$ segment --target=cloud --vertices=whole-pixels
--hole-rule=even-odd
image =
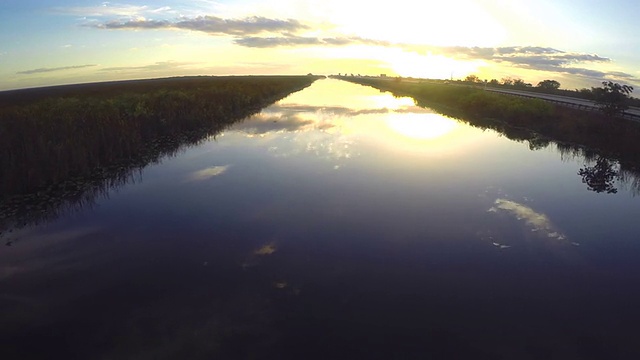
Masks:
[[[84,68],[98,66],[95,64],[86,64],[87,65],[64,66],[66,67],[44,68],[40,68],[22,71],[17,72],[16,74],[21,74],[26,75],[31,74],[44,73],[60,71],[67,70]]]
[[[286,36],[272,37],[240,37],[234,40],[235,44],[246,47],[263,48],[290,46],[342,46],[358,44],[364,45],[383,46],[392,46],[393,43],[385,41],[355,37],[328,37],[324,38],[318,37],[307,37],[291,35],[284,35]]]
[[[204,181],[223,174],[228,170],[229,166],[214,166],[190,173],[187,177],[187,181]]]
[[[123,21],[119,21],[115,20],[104,23],[90,23],[85,26],[98,28],[103,29],[156,29],[169,28],[171,27],[171,23],[165,20],[158,21],[154,20],[147,20],[143,18],[142,19],[138,19]]]
[[[612,59],[595,54],[573,53],[547,47],[518,46],[502,47],[453,47],[420,45],[396,43],[358,37],[305,37],[288,34],[276,37],[261,37],[251,36],[239,37],[234,40],[235,44],[246,47],[261,48],[316,46],[332,46],[365,45],[402,48],[407,51],[438,54],[457,59],[491,61],[525,69],[576,75],[596,79],[613,79],[629,81],[639,81],[636,76],[622,72],[607,72],[581,67],[576,67],[577,64],[602,63],[611,63]]]
[[[148,14],[174,14],[177,12],[169,6],[153,7],[142,5],[123,4],[107,2],[103,2],[100,6],[86,6],[56,7],[52,9],[53,12],[62,14],[66,14],[85,17],[92,17],[96,18],[101,17],[111,17],[115,16],[126,17],[136,17]]]
[[[217,36],[231,36],[236,45],[252,48],[305,47],[338,47],[352,45],[363,45],[387,47],[393,47],[422,54],[437,54],[456,59],[467,60],[481,60],[494,62],[509,66],[531,70],[575,75],[595,79],[613,79],[629,81],[638,81],[638,77],[622,72],[609,72],[590,69],[579,64],[610,63],[612,59],[595,54],[569,52],[549,47],[529,46],[475,47],[418,45],[414,44],[398,43],[355,36],[301,36],[302,31],[313,29],[309,25],[295,19],[277,19],[255,16],[238,19],[227,19],[211,15],[190,17],[180,17],[174,20],[154,20],[143,17],[144,14],[168,13],[174,11],[167,6],[154,9],[144,6],[112,5],[108,4],[100,7],[74,8],[70,10],[79,13],[83,11],[103,16],[125,16],[129,18],[103,22],[93,21],[83,25],[87,27],[115,30],[153,30],[161,29],[195,31]]]
[[[296,132],[310,130],[327,130],[335,126],[335,124],[317,120],[312,120],[304,118],[299,114],[309,114],[320,113],[323,115],[331,115],[331,118],[340,117],[353,117],[363,115],[397,113],[432,113],[432,110],[413,106],[399,109],[378,108],[370,109],[354,109],[346,107],[334,106],[319,106],[292,104],[282,105],[274,104],[260,114],[254,116],[244,122],[234,124],[229,130],[234,131],[240,131],[252,135],[261,135],[269,133],[284,132]]]
[[[53,11],[58,13],[75,15],[80,16],[102,17],[107,16],[135,16],[150,10],[148,6],[141,6],[122,4],[112,4],[104,2],[101,6],[77,7],[58,7],[53,9]]]
[[[613,61],[609,58],[600,56],[596,54],[574,53],[551,48],[539,47],[528,47],[499,47],[495,48],[461,47],[423,47],[421,51],[429,51],[451,57],[472,60],[483,60],[503,63],[515,67],[533,70],[576,75],[596,79],[618,79],[630,81],[638,81],[638,78],[630,74],[622,72],[611,72],[595,70],[584,67],[575,67],[579,64],[608,63]]]
[[[104,23],[88,23],[83,26],[104,29],[128,29],[132,30],[139,29],[174,29],[204,32],[213,35],[224,35],[241,36],[258,34],[263,32],[272,33],[284,32],[283,33],[295,32],[309,28],[294,19],[281,20],[257,16],[249,17],[242,19],[225,19],[214,16],[200,16],[193,18],[181,18],[177,21],[159,20],[150,20],[140,17],[124,21],[118,20],[109,21]]]
[[[559,240],[566,240],[566,236],[560,232],[556,230],[548,216],[542,213],[537,212],[528,206],[509,200],[499,198],[495,200],[494,205],[487,211],[494,212],[503,211],[513,216],[519,220],[524,220],[525,224],[530,227],[531,231],[538,232],[544,236]]]
[[[211,34],[225,34],[236,35],[257,34],[263,32],[293,32],[309,28],[296,20],[290,19],[286,20],[272,19],[257,16],[246,18],[241,20],[227,19],[211,16],[204,16],[191,19],[187,19],[180,21],[175,24],[175,28],[205,32]]]
[[[181,68],[187,65],[191,65],[196,64],[191,62],[184,62],[166,61],[164,62],[157,62],[153,64],[138,66],[109,67],[100,69],[99,71],[107,72],[130,71],[134,70],[153,71],[159,71],[175,69]]]
[[[294,104],[280,105],[276,104],[269,107],[269,109],[276,111],[301,112],[310,112],[312,113],[319,112],[336,116],[352,117],[360,115],[378,114],[397,113],[412,113],[416,114],[433,113],[433,110],[417,106],[405,106],[395,109],[390,109],[385,107],[381,108],[361,109],[357,110],[352,108],[339,106],[318,106]]]
[[[234,124],[229,130],[236,131],[241,131],[253,135],[260,135],[273,132],[295,132],[304,129],[315,122],[311,120],[306,120],[294,114],[287,114],[271,116],[261,114],[253,117],[248,121]]]

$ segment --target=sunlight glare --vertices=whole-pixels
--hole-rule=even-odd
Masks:
[[[454,130],[458,125],[456,121],[437,114],[397,114],[401,116],[390,115],[387,121],[387,125],[390,129],[399,134],[412,139],[421,140],[432,140],[443,136]]]

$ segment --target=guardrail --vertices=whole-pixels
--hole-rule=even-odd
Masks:
[[[589,104],[573,102],[532,95],[497,90],[485,88],[486,91],[490,91],[506,95],[522,97],[527,98],[533,98],[557,104],[562,106],[574,108],[589,111],[600,111],[600,109],[597,105],[593,103]],[[640,122],[640,114],[631,113],[626,111],[622,113],[622,117],[636,122]],[[586,101],[582,99],[575,99],[577,100]]]

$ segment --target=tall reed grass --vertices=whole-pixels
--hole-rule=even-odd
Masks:
[[[564,157],[570,153],[583,158],[586,164],[594,163],[598,159],[604,159],[615,166],[618,181],[626,185],[634,195],[640,194],[640,127],[638,123],[623,119],[613,119],[597,112],[591,112],[563,107],[536,99],[523,98],[488,92],[478,88],[434,83],[393,81],[376,78],[343,77],[340,79],[390,92],[396,96],[413,97],[417,105],[433,108],[444,114],[458,119],[472,126],[484,129],[491,129],[514,141],[527,142],[531,150],[538,150],[554,144]]]
[[[311,84],[318,77],[306,76],[279,76],[265,77],[254,76],[250,77],[194,77],[83,85],[26,91],[0,93],[0,198],[36,191],[69,178],[91,174],[96,169],[126,160],[134,160],[162,142],[172,142],[188,133],[215,133],[231,123],[249,115],[285,96]]]
[[[604,155],[626,164],[627,169],[640,169],[640,124],[629,120],[611,118],[597,112],[591,112],[564,107],[540,100],[504,95],[485,91],[480,88],[432,83],[421,83],[385,80],[377,78],[364,78],[348,77],[342,79],[390,92],[396,96],[406,96],[414,98],[419,106],[429,107],[473,125],[493,129],[500,132],[532,132],[557,142],[574,144],[596,150]]]

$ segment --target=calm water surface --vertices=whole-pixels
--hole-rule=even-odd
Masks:
[[[533,152],[528,146],[414,106],[413,101],[336,80],[322,80],[204,143],[142,171],[135,182],[113,191],[94,206],[39,226],[3,234],[2,240],[13,245],[0,248],[0,353],[3,359],[412,359],[443,358],[508,359],[640,359],[640,199],[621,183],[617,195],[590,192],[577,173],[586,160],[561,154],[553,146]]]

